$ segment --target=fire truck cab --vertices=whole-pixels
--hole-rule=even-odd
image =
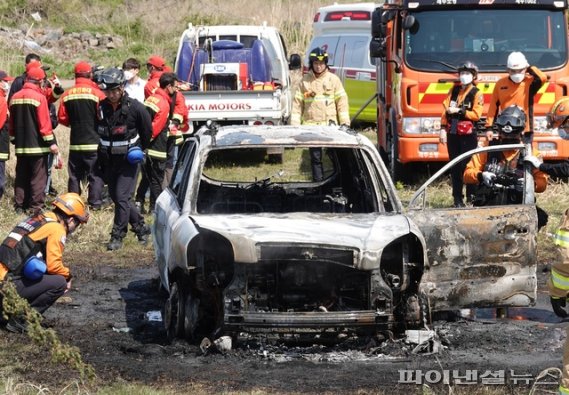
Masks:
[[[485,118],[495,82],[506,74],[506,59],[512,51],[522,51],[531,65],[535,65],[547,74],[548,80],[534,98],[533,113],[533,144],[543,155],[546,160],[563,160],[569,158],[569,142],[561,139],[555,132],[547,128],[546,114],[557,99],[568,94],[569,76],[567,18],[567,0],[388,0],[381,6],[376,8],[372,17],[370,56],[377,59],[378,145],[394,179],[404,179],[407,172],[406,166],[411,163],[448,162],[447,147],[439,143],[440,121],[443,110],[442,102],[457,79],[456,67],[467,60],[475,63],[479,69],[477,86],[484,93],[485,103],[484,117],[476,126],[479,134],[483,134]]]

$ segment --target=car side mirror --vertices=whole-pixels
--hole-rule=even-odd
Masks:
[[[298,54],[292,54],[290,55],[289,66],[289,70],[298,70],[300,69],[302,65],[302,61],[300,55]]]
[[[372,58],[382,58],[382,59],[386,57],[386,44],[385,39],[372,39],[370,42],[369,47],[369,51],[371,59]]]
[[[412,15],[407,15],[403,20],[402,24],[402,28],[405,30],[409,30],[410,29],[415,25],[416,21],[415,17]]]
[[[371,32],[372,38],[380,38],[385,36],[386,35],[382,34],[385,30],[386,29],[382,29],[382,15],[381,10],[380,8],[376,8],[372,14],[371,21]]]

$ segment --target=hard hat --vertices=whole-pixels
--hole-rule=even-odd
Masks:
[[[328,56],[327,52],[323,49],[319,47],[315,47],[317,48],[312,49],[309,55],[309,65],[312,69],[312,65],[315,60],[323,61],[327,66],[328,62]]]
[[[27,259],[24,265],[23,272],[23,276],[27,279],[34,281],[40,280],[45,273],[47,268],[46,264],[43,260],[38,257],[34,255]]]
[[[123,70],[116,68],[107,68],[101,72],[96,75],[96,82],[101,90],[111,90],[124,85],[125,81],[124,74]]]
[[[478,68],[474,63],[470,61],[466,61],[457,68],[457,72],[459,73],[462,71],[466,71],[470,72],[473,76],[475,80],[476,79],[478,72]]]
[[[129,148],[127,155],[127,161],[131,164],[136,164],[141,163],[144,159],[144,153],[140,147],[138,146],[134,146]]]
[[[81,223],[86,223],[89,218],[89,214],[85,204],[81,197],[76,193],[70,192],[59,195],[54,201],[53,205],[58,208],[68,216],[76,218]]]
[[[513,52],[508,56],[507,63],[507,68],[510,69],[515,70],[519,70],[527,68],[529,65],[526,58],[524,54],[520,52]]]
[[[498,116],[494,122],[495,126],[496,124],[499,132],[507,135],[511,135],[518,134],[522,133],[525,127],[526,117],[525,113],[522,108],[516,105],[512,105],[503,110]]]
[[[562,126],[569,126],[569,108],[569,97],[564,97],[555,102],[547,115],[548,128],[558,128]],[[568,123],[568,125],[564,124]]]

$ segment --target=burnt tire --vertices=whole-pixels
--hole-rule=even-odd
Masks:
[[[191,343],[195,342],[199,340],[199,334],[198,330],[199,326],[200,300],[198,297],[194,295],[190,292],[188,292],[185,297],[185,306],[184,323],[183,327],[184,337]]]
[[[167,340],[171,342],[175,339],[184,336],[184,330],[185,302],[185,297],[182,292],[182,289],[176,280],[171,286],[169,296],[165,303],[164,310],[163,319],[165,327]]]

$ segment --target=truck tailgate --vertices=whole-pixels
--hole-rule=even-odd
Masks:
[[[189,118],[193,121],[200,121],[215,120],[222,121],[241,120],[272,119],[278,122],[281,118],[282,114],[280,106],[280,90],[274,91],[191,91],[183,92],[189,111]]]

